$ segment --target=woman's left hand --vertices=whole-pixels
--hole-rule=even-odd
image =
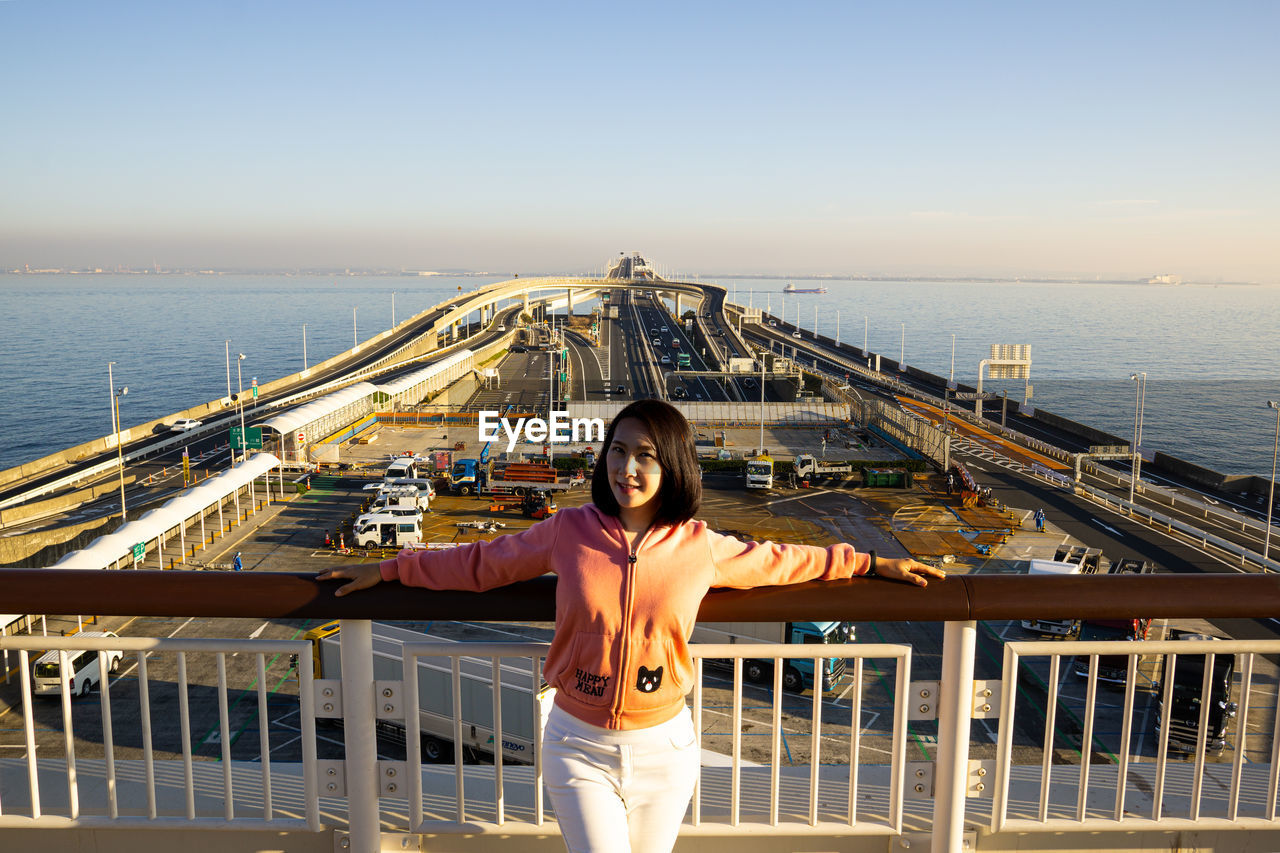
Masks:
[[[899,559],[889,558],[877,558],[876,563],[876,575],[893,580],[903,581],[911,583],[921,587],[927,587],[928,583],[926,576],[938,579],[945,579],[946,575],[945,571],[910,558]]]

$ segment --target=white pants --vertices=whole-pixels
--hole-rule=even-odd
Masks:
[[[569,853],[669,853],[675,844],[679,828],[690,802],[699,767],[699,751],[690,711],[686,708],[672,720],[651,728],[623,731],[606,729],[585,723],[553,705],[543,735],[543,775]]]

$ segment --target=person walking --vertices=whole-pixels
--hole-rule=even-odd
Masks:
[[[688,644],[702,599],[712,587],[746,588],[874,575],[923,587],[946,572],[911,559],[878,558],[844,543],[826,547],[744,541],[715,532],[693,517],[701,504],[701,484],[692,428],[676,408],[651,398],[631,403],[610,423],[591,482],[592,503],[563,510],[522,532],[441,551],[406,550],[386,561],[325,569],[317,577],[348,581],[335,591],[340,597],[388,580],[439,590],[483,591],[553,572],[557,575],[556,629],[546,658],[545,679],[558,689],[544,731],[543,776],[569,853],[667,853],[674,845],[699,772],[698,740],[686,699],[693,686],[694,667]]]
[[[1038,508],[1034,514],[1034,518],[1037,532],[1044,532],[1045,524],[1045,514],[1043,508]]]
[[[242,561],[240,552],[237,552],[234,557],[232,566],[234,571],[239,572],[243,569]]]

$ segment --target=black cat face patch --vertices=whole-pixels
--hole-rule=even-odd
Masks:
[[[656,691],[660,686],[663,674],[663,667],[659,666],[654,670],[650,670],[643,666],[639,666],[638,677],[636,685],[636,689],[644,693],[651,693]]]

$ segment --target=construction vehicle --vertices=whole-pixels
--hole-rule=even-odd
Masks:
[[[852,465],[845,463],[829,463],[819,460],[810,454],[802,454],[795,457],[794,464],[794,475],[801,480],[823,477],[848,477],[853,471]]]
[[[1156,684],[1161,714],[1156,718],[1155,728],[1158,733],[1165,710],[1166,692],[1169,697],[1169,720],[1168,743],[1170,748],[1189,752],[1197,749],[1201,735],[1202,705],[1209,706],[1202,712],[1207,724],[1203,734],[1206,752],[1220,753],[1225,749],[1227,725],[1239,713],[1237,704],[1229,700],[1235,666],[1235,656],[1231,654],[1213,654],[1206,695],[1205,676],[1210,654],[1184,653],[1175,655],[1163,654],[1160,664],[1160,680]],[[1198,633],[1171,630],[1169,639],[1191,641],[1212,641],[1218,638]],[[1165,681],[1171,679],[1172,685],[1166,688]]]
[[[552,465],[537,463],[507,463],[500,465],[481,465],[477,459],[464,459],[455,462],[450,477],[450,488],[456,493],[462,495],[476,494],[487,495],[498,495],[507,494],[523,496],[536,489],[553,490],[565,490],[581,483],[583,478],[571,478],[566,481],[559,480],[557,471]]]
[[[502,717],[501,750],[504,760],[532,764],[537,732],[543,725],[550,710],[555,689],[545,685],[534,690],[529,669],[504,664],[500,669]],[[451,663],[448,657],[419,657],[417,673],[417,698],[422,756],[429,761],[452,760],[455,731]],[[465,750],[494,754],[492,665],[490,659],[460,658],[461,746]],[[447,641],[395,626],[373,622],[373,678],[378,681],[403,682],[404,644]],[[313,645],[314,678],[340,680],[341,666],[338,620],[315,627],[304,635]],[[404,713],[397,719],[377,719],[377,732],[398,743],[406,743]]]
[[[767,454],[763,454],[746,461],[745,486],[749,489],[773,489],[774,462]]]
[[[558,511],[558,507],[555,502],[553,493],[543,489],[536,489],[517,499],[497,501],[490,504],[489,508],[490,512],[500,512],[518,509],[523,517],[537,520],[541,520],[549,517]]]
[[[1056,551],[1054,560],[1034,559],[1030,560],[1028,575],[1045,575],[1054,576],[1092,574],[1098,573],[1101,565],[1102,554],[1100,549],[1080,546],[1061,546]],[[1078,635],[1080,628],[1080,619],[1033,619],[1021,621],[1022,628],[1056,636],[1071,637]]]
[[[720,644],[833,644],[854,642],[854,627],[848,622],[799,622],[753,622],[697,623],[691,635],[691,643]],[[783,660],[782,686],[786,691],[799,692],[814,688],[814,663],[820,664],[820,688],[823,693],[833,691],[845,672],[844,658],[830,657],[811,659],[804,658]],[[774,662],[771,658],[743,659],[743,676],[750,682],[764,684],[773,682]]]
[[[1142,641],[1148,638],[1151,620],[1148,616],[1128,619],[1084,619],[1081,623],[1078,638],[1082,641]],[[1127,681],[1129,653],[1097,656],[1097,678],[1103,681],[1122,684]],[[1154,564],[1133,558],[1124,558],[1112,564],[1108,573],[1113,575],[1124,574],[1134,574],[1143,575],[1151,573],[1155,568]],[[1084,656],[1076,660],[1076,673],[1083,677],[1088,677],[1090,657]]]

